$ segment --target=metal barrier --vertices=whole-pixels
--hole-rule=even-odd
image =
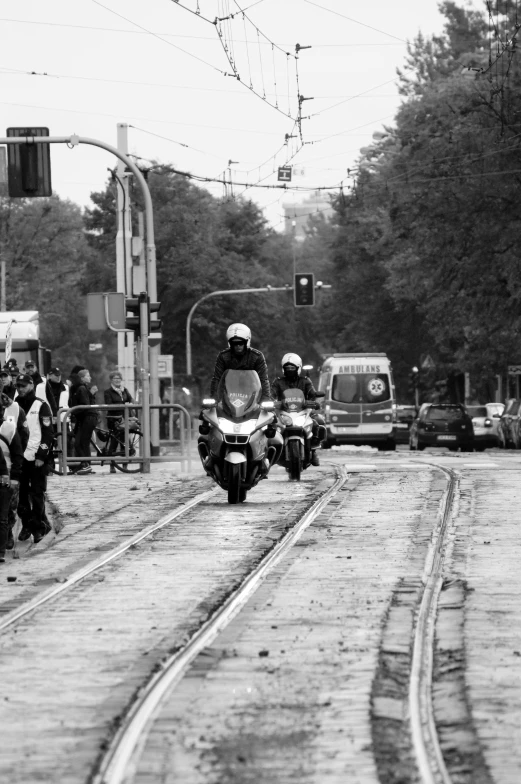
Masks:
[[[143,405],[135,403],[117,404],[85,405],[59,409],[57,419],[60,423],[60,429],[57,434],[62,443],[58,445],[60,471],[60,475],[68,475],[67,466],[83,463],[113,462],[122,463],[140,463],[142,473],[150,473],[150,462],[180,462],[182,470],[191,470],[191,441],[192,429],[191,416],[187,409],[177,403],[163,403],[150,405],[150,409],[174,409],[180,411],[181,415],[180,436],[180,455],[152,455],[148,461],[141,454],[135,455],[129,455],[129,438],[132,433],[130,422],[131,411],[141,413]],[[104,454],[84,456],[69,456],[68,452],[70,435],[69,424],[75,411],[86,411],[93,413],[114,410],[123,411],[123,427],[120,431],[122,440],[125,446],[125,453],[116,455]],[[92,434],[104,426],[97,424]]]

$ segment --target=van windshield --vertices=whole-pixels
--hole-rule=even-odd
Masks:
[[[332,395],[332,400],[344,403],[373,403],[385,401],[391,399],[389,377],[387,374],[370,374],[337,374],[333,376]]]

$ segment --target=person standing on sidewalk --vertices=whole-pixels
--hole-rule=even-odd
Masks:
[[[11,496],[11,492],[9,475],[9,471],[2,451],[0,451],[0,563],[4,563],[6,550],[8,543],[8,533],[9,529],[8,522],[8,512]]]
[[[36,545],[51,529],[45,514],[45,494],[47,483],[47,464],[51,458],[53,437],[52,416],[48,404],[36,397],[32,377],[23,373],[17,379],[18,396],[16,401],[26,414],[29,428],[29,440],[24,453],[18,510],[22,523],[22,529],[18,537],[19,541],[26,541],[32,534]]]
[[[75,457],[91,457],[90,441],[98,420],[98,412],[85,409],[74,411]],[[91,379],[89,371],[84,368],[71,376],[72,384],[70,395],[70,407],[96,405],[95,395],[97,391],[97,386],[90,387]],[[82,474],[93,473],[90,463],[86,461],[80,464],[79,468],[72,469],[73,473]]]
[[[124,409],[111,409],[106,411],[107,424],[110,434],[107,450],[108,455],[114,454],[124,438],[124,427],[123,423],[124,415]],[[108,389],[104,390],[104,404],[111,405],[133,403],[133,399],[127,388],[123,386],[123,378],[120,371],[113,371],[108,375],[112,385]],[[110,473],[116,473],[116,469],[113,463],[111,463]],[[129,417],[135,418],[135,412],[132,408],[129,412]]]
[[[14,540],[13,531],[16,520],[16,513],[19,500],[19,487],[22,471],[24,450],[27,443],[23,446],[16,424],[16,419],[12,417],[6,417],[3,405],[5,399],[11,403],[7,396],[0,395],[0,447],[6,462],[10,479],[10,499],[8,511],[8,528],[6,549],[11,551],[14,547]]]
[[[34,361],[30,359],[25,362],[25,366],[24,373],[32,378],[33,384],[35,388],[39,384],[43,381],[42,377],[39,372]]]

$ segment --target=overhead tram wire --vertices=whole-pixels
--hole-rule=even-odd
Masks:
[[[223,75],[227,75],[224,71],[205,60],[170,42],[136,22],[106,6],[98,0],[92,0],[90,1],[103,8],[107,11],[132,24],[139,28],[143,31],[181,52],[195,59],[214,70]]]
[[[221,158],[214,153],[212,153],[193,147],[192,146],[153,132],[143,128],[134,125],[129,123],[129,127],[141,132],[169,142],[186,148],[202,154],[217,158]]]
[[[407,41],[395,35],[371,26],[352,18],[345,15],[341,13],[325,7],[316,3],[311,0],[303,0],[303,2],[316,7],[323,11],[328,12],[371,30],[382,34],[395,39],[405,44],[407,43]]]

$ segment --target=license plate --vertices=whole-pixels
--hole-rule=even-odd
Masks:
[[[438,435],[438,440],[454,441],[457,437],[454,435]]]
[[[351,432],[353,428],[359,427],[357,425],[353,425],[351,426],[339,426],[335,427],[335,429],[338,433],[342,433]]]

